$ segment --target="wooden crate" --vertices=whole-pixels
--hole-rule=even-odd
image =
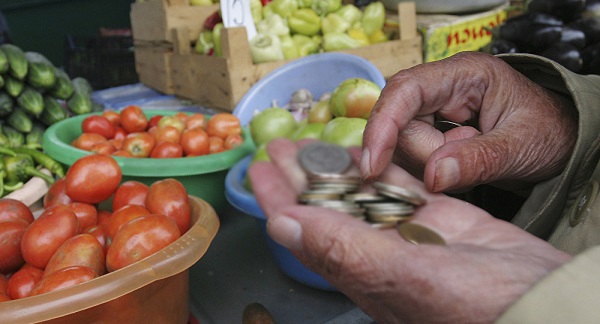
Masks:
[[[189,38],[195,40],[198,36],[203,27],[203,24],[207,17],[219,10],[219,4],[215,4],[210,6],[189,6],[189,0],[147,0],[143,2],[134,2],[131,6],[130,17],[134,41],[141,42],[172,42],[172,29],[183,28],[189,32]]]
[[[134,47],[135,67],[140,82],[165,94],[175,94],[172,76],[171,58],[173,53],[172,48],[165,46],[156,45],[156,46],[138,44]]]
[[[282,61],[253,64],[245,28],[228,28],[223,30],[222,35],[223,56],[219,57],[199,55],[194,53],[190,45],[190,32],[185,28],[174,28],[171,37],[173,41],[173,53],[171,57],[171,75],[175,94],[207,107],[228,111],[232,111],[241,98],[250,88],[254,84],[271,71],[285,64],[290,61]],[[398,9],[399,39],[355,49],[340,51],[357,55],[371,61],[387,79],[400,70],[422,63],[422,39],[417,31],[416,22],[416,9],[413,2],[401,2]]]

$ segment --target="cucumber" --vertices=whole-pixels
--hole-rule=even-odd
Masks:
[[[22,133],[28,133],[32,130],[33,124],[31,119],[23,108],[19,107],[15,107],[12,113],[8,116],[6,120],[8,125]]]
[[[14,98],[15,98],[23,91],[25,84],[21,81],[9,75],[5,75],[5,84],[4,88],[7,94],[8,94]]]
[[[69,98],[73,93],[74,89],[70,78],[64,70],[55,67],[55,71],[56,81],[54,86],[49,92],[52,96],[56,98],[65,100]]]
[[[28,51],[24,53],[25,56],[29,64],[29,69],[27,75],[27,82],[31,85],[43,89],[49,89],[53,87],[56,81],[55,68],[53,64],[43,55],[41,53]]]
[[[67,112],[55,98],[48,96],[44,97],[44,108],[41,114],[38,119],[47,126],[49,126],[68,117]]]
[[[4,51],[0,50],[0,74],[4,74],[4,73],[8,72],[9,68],[9,64],[8,59]]]
[[[25,142],[25,136],[20,132],[9,125],[4,125],[3,128],[4,134],[8,137],[9,147],[17,147],[22,146]]]
[[[42,94],[29,86],[25,86],[24,90],[21,93],[16,99],[18,105],[31,115],[37,117],[41,114],[44,108],[44,103]]]
[[[28,69],[29,65],[24,53],[21,48],[13,44],[1,44],[0,49],[3,51],[7,58],[9,65],[8,73],[12,76],[19,80],[23,81],[28,73]]]
[[[92,93],[92,88],[88,81],[84,78],[80,77],[77,77],[71,80],[73,85],[74,91],[71,97],[67,101],[67,107],[73,114],[78,115],[89,113],[92,111],[92,101],[91,97]]]
[[[4,87],[5,81],[3,76],[1,74],[0,76],[0,88]]]
[[[25,144],[29,146],[29,147],[40,148],[42,147],[43,136],[47,126],[43,125],[40,121],[33,121],[31,131],[25,135]]]
[[[0,91],[0,117],[4,117],[9,115],[13,110],[14,104],[13,98],[9,96],[6,92],[2,91]]]

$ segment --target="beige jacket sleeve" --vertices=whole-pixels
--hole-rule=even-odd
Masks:
[[[557,247],[575,255],[571,262],[562,266],[543,279],[517,301],[503,314],[497,323],[584,323],[597,322],[600,317],[600,309],[597,304],[600,297],[600,197],[590,206],[588,211],[591,215],[586,223],[575,225],[569,223],[569,215],[581,203],[580,192],[584,192],[590,183],[600,181],[600,76],[585,76],[572,73],[552,61],[526,54],[500,56],[515,68],[535,82],[547,88],[572,99],[577,109],[579,125],[577,142],[571,158],[562,174],[537,186],[513,220],[515,224],[545,239]]]

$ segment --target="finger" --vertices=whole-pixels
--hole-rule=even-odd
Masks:
[[[297,155],[300,146],[305,145],[307,141],[304,141],[297,143],[287,139],[279,138],[281,139],[276,139],[270,142],[266,148],[271,160],[279,169],[288,180],[290,186],[292,186],[296,193],[300,193],[307,185],[306,174],[298,162]]]
[[[267,217],[275,213],[282,208],[296,203],[297,195],[296,191],[290,184],[283,171],[271,162],[257,162],[250,165],[248,172],[252,186],[253,192],[262,210]]]

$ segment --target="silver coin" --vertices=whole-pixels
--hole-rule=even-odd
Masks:
[[[352,201],[356,203],[378,202],[385,201],[386,197],[373,193],[362,192],[359,192],[355,193],[348,193],[344,194],[343,199],[346,200]]]
[[[426,200],[416,193],[407,189],[397,186],[388,184],[381,182],[376,182],[372,185],[378,192],[380,194],[407,202],[417,206],[423,205]]]
[[[367,211],[366,216],[369,221],[373,223],[391,223],[389,222],[395,223],[406,222],[414,218],[412,214],[404,215],[391,215],[373,214],[368,212]]]
[[[407,241],[417,245],[423,244],[442,245],[446,245],[445,240],[437,233],[431,229],[422,225],[417,224],[408,222],[398,224],[397,230],[401,236]]]
[[[434,127],[442,132],[446,132],[454,128],[462,126],[461,124],[447,120],[437,120],[435,121],[434,122]]]
[[[352,163],[351,157],[348,151],[343,147],[333,144],[321,142],[314,142],[305,146],[299,150],[297,157],[300,164],[305,171],[310,174],[341,174],[348,170]]]

